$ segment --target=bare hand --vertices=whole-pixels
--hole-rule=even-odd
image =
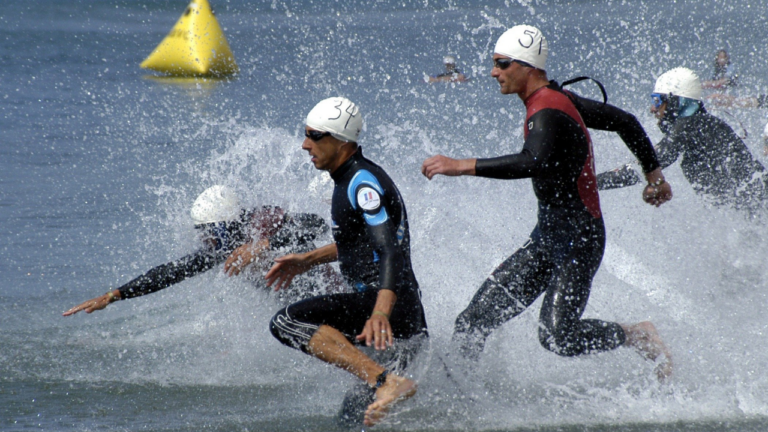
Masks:
[[[366,346],[371,346],[372,340],[376,350],[383,350],[394,345],[394,339],[390,323],[385,315],[378,313],[374,313],[367,321],[361,334],[356,336],[357,341],[365,341]]]
[[[84,311],[89,314],[97,310],[101,310],[107,307],[113,300],[119,298],[115,296],[110,296],[108,293],[101,296],[94,298],[83,303],[70,309],[63,313],[63,316],[68,316],[73,315],[81,311]]]
[[[249,243],[241,246],[234,250],[227,259],[224,265],[224,272],[229,276],[234,276],[238,275],[249,265],[258,260],[259,256],[264,250],[268,248],[269,244],[268,240],[261,240],[256,243]]]
[[[275,285],[274,291],[287,288],[295,277],[307,271],[311,266],[307,261],[305,254],[291,254],[281,257],[275,258],[275,263],[266,275],[266,282],[268,287]]]
[[[643,192],[643,200],[648,203],[657,207],[666,202],[672,199],[672,195],[673,197],[671,186],[666,182],[656,186],[650,184],[646,186]]]
[[[475,159],[454,159],[441,155],[437,155],[424,160],[421,170],[422,174],[431,180],[435,175],[440,174],[448,176],[475,175]]]

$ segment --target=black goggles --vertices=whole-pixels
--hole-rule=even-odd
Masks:
[[[507,58],[500,58],[498,59],[494,59],[494,67],[503,70],[507,69],[512,63],[517,63],[525,67],[534,68],[533,66],[525,62],[518,60]]]
[[[316,142],[327,136],[329,136],[332,134],[330,132],[326,132],[315,130],[306,130],[305,128],[305,137],[310,139],[311,140]]]

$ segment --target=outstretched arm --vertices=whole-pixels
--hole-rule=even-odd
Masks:
[[[475,169],[476,159],[454,159],[441,155],[437,155],[424,160],[421,170],[423,175],[427,177],[430,181],[435,175],[440,174],[448,176],[459,176],[466,175],[475,176]]]
[[[124,285],[103,295],[87,301],[66,311],[63,316],[73,315],[83,309],[88,313],[105,308],[109,303],[119,300],[146,295],[169,287],[199,273],[206,271],[223,261],[223,256],[210,254],[202,249],[194,253],[174,261],[154,267],[142,275],[130,281]]]
[[[68,316],[73,315],[81,311],[91,314],[93,311],[105,309],[108,304],[121,299],[119,290],[115,289],[109,291],[105,294],[86,301],[77,306],[71,308],[63,313],[63,316]]]
[[[268,287],[275,285],[275,292],[280,289],[287,288],[295,277],[305,272],[314,266],[335,261],[339,258],[335,242],[306,253],[298,254],[291,254],[276,258],[275,263],[265,276]]]

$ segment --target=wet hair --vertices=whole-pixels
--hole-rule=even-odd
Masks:
[[[715,68],[722,68],[726,67],[731,64],[730,56],[726,50],[725,49],[721,49],[717,51],[714,61],[714,64]],[[720,54],[724,54],[726,58],[726,62],[725,66],[721,66],[718,62],[718,58],[720,57]]]

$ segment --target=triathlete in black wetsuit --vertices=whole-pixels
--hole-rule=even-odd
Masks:
[[[407,339],[426,332],[426,322],[421,302],[419,287],[412,269],[410,257],[410,238],[406,210],[398,189],[386,173],[378,166],[363,156],[361,147],[358,151],[331,174],[335,184],[332,203],[332,228],[341,274],[356,293],[334,294],[312,298],[290,305],[278,313],[272,321],[271,328],[275,337],[286,345],[304,350],[319,326],[324,324],[333,327],[352,340],[361,332],[376,302],[379,290],[383,288],[393,291],[398,300],[390,315],[394,338]]]
[[[85,302],[65,312],[65,317],[83,310],[89,313],[103,308],[111,302],[145,295],[167,288],[188,278],[209,270],[225,261],[233,251],[251,242],[255,243],[252,248],[280,251],[304,251],[314,248],[313,240],[328,230],[327,224],[320,216],[312,214],[296,214],[286,213],[280,207],[267,206],[253,210],[240,210],[239,205],[229,210],[233,218],[214,221],[208,220],[195,226],[203,237],[204,246],[195,252],[171,262],[157,266],[120,287],[103,295]],[[196,205],[202,202],[209,207],[233,206],[234,198],[227,202],[221,200],[222,194],[227,198],[231,198],[233,192],[221,186],[215,186],[205,191],[196,201]],[[296,290],[298,295],[304,298],[321,292],[313,280],[307,279],[302,281],[302,288]],[[210,192],[216,192],[214,199],[219,198],[219,202],[204,199],[214,196]]]
[[[659,120],[659,127],[665,135],[656,148],[661,168],[667,168],[682,156],[681,167],[684,175],[697,193],[710,197],[715,205],[727,205],[752,212],[763,207],[768,197],[767,177],[763,165],[755,159],[743,141],[726,122],[708,113],[701,100],[700,81],[693,71],[683,68],[676,68],[660,76],[655,87],[653,112]],[[635,184],[638,179],[627,166],[598,175],[598,189],[610,189]]]
[[[335,183],[331,210],[334,243],[307,253],[289,255],[278,259],[267,275],[268,285],[276,283],[278,288],[287,286],[293,277],[315,264],[338,260],[342,276],[357,292],[319,296],[289,305],[274,316],[270,327],[274,336],[281,342],[355,374],[371,389],[375,389],[375,401],[370,390],[365,414],[347,406],[341,412],[349,420],[363,420],[366,425],[375,424],[384,416],[389,406],[414,394],[417,386],[412,380],[400,376],[402,369],[428,333],[419,288],[410,262],[410,238],[406,208],[398,190],[384,170],[364,157],[356,141],[362,126],[362,117],[356,105],[344,98],[329,98],[317,104],[307,117],[306,136],[302,148],[308,151],[316,168],[329,171]],[[392,363],[377,362],[353,345],[356,340],[381,351],[393,346],[396,337],[405,351],[396,351]]]
[[[504,33],[496,46],[492,76],[498,80],[503,94],[518,94],[526,106],[525,142],[521,153],[490,159],[455,160],[438,155],[425,161],[421,171],[430,179],[436,174],[455,175],[472,175],[501,179],[530,178],[539,203],[538,222],[527,243],[499,266],[480,288],[468,306],[456,320],[454,335],[464,356],[477,359],[488,335],[497,327],[519,314],[545,293],[540,317],[539,341],[547,349],[565,357],[609,350],[625,344],[635,347],[644,355],[654,358],[666,350],[651,323],[629,326],[598,320],[581,318],[588,300],[592,279],[600,264],[605,246],[605,233],[596,184],[592,147],[587,127],[619,132],[635,155],[640,159],[652,185],[646,189],[646,201],[658,205],[671,198],[671,190],[664,181],[650,142],[634,117],[614,107],[566,94],[554,83],[548,82],[543,67],[548,48],[539,30],[529,26],[517,26]],[[668,362],[658,373],[663,379],[672,371]]]

